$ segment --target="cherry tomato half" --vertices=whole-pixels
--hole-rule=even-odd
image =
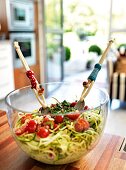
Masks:
[[[70,105],[70,107],[74,107],[77,103],[78,102],[72,102]]]
[[[76,113],[71,113],[66,115],[66,117],[67,117],[72,120],[76,120],[80,115],[80,113],[78,112],[74,112]]]
[[[55,123],[54,125],[54,129],[56,129],[58,126],[59,125]]]
[[[88,121],[82,118],[81,118],[79,119],[78,119],[74,126],[76,131],[79,132],[81,132],[88,129],[89,127],[90,126]]]
[[[54,120],[52,118],[52,120],[48,118],[50,117],[47,116],[43,119],[42,126],[47,126],[47,124],[49,128],[52,129],[54,128]]]
[[[43,123],[47,122],[48,120],[49,122],[49,117],[47,116],[45,116],[43,120]]]
[[[55,123],[62,123],[64,118],[64,116],[62,115],[58,115],[56,116],[55,117]]]
[[[26,119],[31,119],[32,118],[32,114],[27,114],[21,118],[21,123],[24,124]]]
[[[25,126],[21,126],[21,127],[16,129],[15,132],[15,133],[17,136],[22,135],[25,131],[26,133],[26,124]]]
[[[84,110],[88,110],[90,108],[87,106],[88,105],[84,106]]]
[[[31,120],[27,123],[26,130],[27,131],[30,133],[34,133],[37,127],[37,124],[35,120]]]
[[[41,138],[45,138],[50,134],[48,129],[44,128],[46,127],[41,127],[37,133],[37,135]]]

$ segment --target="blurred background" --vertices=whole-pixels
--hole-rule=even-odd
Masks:
[[[18,41],[25,58],[28,64],[35,74],[35,76],[40,83],[46,82],[69,81],[74,81],[82,83],[89,75],[95,63],[99,61],[99,59],[107,45],[108,41],[112,38],[115,38],[115,42],[110,51],[97,78],[95,85],[99,87],[108,90],[110,96],[111,106],[111,114],[109,114],[108,125],[105,127],[107,132],[124,136],[126,127],[126,117],[125,113],[126,105],[125,103],[126,99],[126,26],[126,12],[125,8],[126,4],[126,0],[115,1],[117,0],[87,0],[23,0],[0,0],[0,108],[5,109],[6,107],[4,101],[5,96],[11,91],[30,84],[20,60],[14,49],[13,42]],[[112,62],[107,63],[108,59],[116,61],[117,68],[115,71],[115,63],[113,66]],[[57,89],[57,86],[47,90],[48,94]],[[115,102],[111,102],[113,98]]]
[[[22,51],[30,67],[35,73],[35,75],[39,82],[51,82],[69,80],[78,78],[80,81],[84,79],[84,75],[87,75],[90,70],[99,59],[109,40],[112,37],[116,38],[115,44],[115,48],[111,50],[109,56],[115,56],[115,49],[117,49],[120,44],[125,43],[126,20],[125,1],[120,0],[119,4],[116,0],[108,0],[104,1],[98,0],[69,0],[21,0],[0,0],[0,76],[2,81],[0,81],[0,99],[4,98],[7,93],[13,90],[30,84],[25,74],[25,71],[14,49],[13,44],[15,40],[19,42]],[[106,83],[106,62],[104,65],[104,75],[102,78],[101,83]]]

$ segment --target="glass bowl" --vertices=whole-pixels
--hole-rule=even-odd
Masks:
[[[104,90],[96,88],[92,88],[89,94],[85,100],[86,105],[82,111],[75,111],[74,105],[77,100],[79,100],[83,87],[80,83],[52,83],[42,84],[45,90],[45,98],[47,103],[50,107],[48,113],[43,114],[41,106],[37,100],[30,86],[29,86],[13,91],[6,96],[5,100],[8,107],[7,112],[8,122],[12,132],[13,137],[21,149],[27,154],[34,159],[44,163],[51,164],[64,164],[73,162],[78,160],[85,155],[94,148],[99,141],[103,133],[107,117],[108,109],[108,104],[109,98],[107,92]]]

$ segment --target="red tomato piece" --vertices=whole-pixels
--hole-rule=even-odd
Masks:
[[[45,116],[43,120],[43,123],[49,121],[49,117],[47,116]]]
[[[78,132],[80,132],[84,131],[83,125],[77,122],[76,124],[75,122],[74,128],[75,126],[75,130]]]
[[[30,133],[34,133],[36,131],[37,125],[36,121],[34,120],[30,120],[27,125],[26,127],[26,131],[28,131]]]
[[[56,124],[54,124],[54,131],[57,131],[59,129],[60,125]]]
[[[90,125],[88,121],[86,119],[80,118],[79,120],[78,118],[78,122],[81,124],[83,124],[84,130],[87,130],[88,129]]]
[[[24,124],[26,119],[31,119],[32,118],[32,114],[27,114],[21,118],[21,123]]]
[[[70,107],[74,107],[77,103],[78,102],[72,102],[70,105]]]
[[[66,115],[69,119],[74,120],[76,120],[80,115],[80,113],[78,112],[74,112],[76,113],[73,113]]]
[[[55,123],[62,123],[64,118],[64,116],[62,115],[58,115],[56,116],[55,117]]]
[[[55,123],[54,125],[54,129],[56,129],[58,126],[59,125]]]
[[[36,132],[37,130],[38,132],[41,127],[41,124],[37,124],[36,128]]]
[[[49,118],[50,117],[46,116],[43,121],[42,124],[42,126],[47,126],[48,124],[49,128],[53,129],[54,125],[54,120],[49,119]]]
[[[90,108],[87,106],[88,105],[84,106],[84,110],[88,110]]]
[[[15,130],[15,134],[18,136],[24,134],[22,133],[26,132],[26,124],[25,126],[21,126],[21,127]]]
[[[44,138],[48,137],[50,133],[49,130],[44,127],[41,127],[37,133],[38,136],[42,138]]]
[[[55,104],[51,104],[51,107],[55,107],[57,105]]]
[[[88,121],[82,118],[80,118],[80,120],[79,118],[75,124],[75,129],[77,132],[81,132],[88,129],[90,125]]]

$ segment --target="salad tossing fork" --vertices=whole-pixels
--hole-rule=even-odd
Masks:
[[[112,40],[110,40],[107,47],[101,57],[98,63],[96,64],[95,65],[93,70],[89,76],[86,82],[85,80],[83,83],[83,86],[84,88],[81,94],[81,96],[79,100],[75,106],[76,109],[80,111],[84,109],[85,103],[85,101],[84,100],[89,93],[96,79],[98,74],[101,69],[101,66],[108,53],[108,50],[109,52],[111,46],[114,41],[114,39]]]

